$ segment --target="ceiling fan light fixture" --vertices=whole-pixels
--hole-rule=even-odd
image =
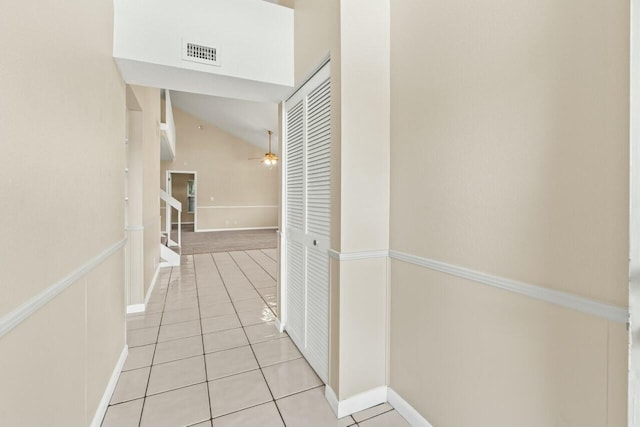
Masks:
[[[269,138],[269,151],[265,154],[263,160],[262,158],[262,163],[268,166],[274,166],[278,163],[276,162],[280,159],[271,151],[271,139],[272,131],[268,130]]]

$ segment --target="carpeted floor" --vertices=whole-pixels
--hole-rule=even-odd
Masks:
[[[276,237],[276,230],[257,230],[235,231],[193,232],[193,227],[185,226],[182,231],[182,254],[185,255],[216,252],[225,252],[258,249],[276,248],[277,244]],[[177,230],[172,230],[172,239],[177,241]]]

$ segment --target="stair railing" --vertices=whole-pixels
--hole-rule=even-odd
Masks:
[[[181,218],[182,206],[181,202],[176,199],[161,189],[160,192],[160,199],[165,202],[165,230],[167,237],[167,246],[177,246],[181,249],[182,248],[181,241]],[[178,214],[178,241],[177,243],[171,240],[171,235],[172,227],[171,218],[172,208],[176,210]]]

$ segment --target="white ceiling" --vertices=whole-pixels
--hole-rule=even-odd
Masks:
[[[294,6],[293,4],[293,0],[263,0],[272,3],[278,4],[286,7],[293,8]]]
[[[267,130],[273,131],[272,144],[272,150],[278,153],[278,104],[269,102],[261,102],[184,92],[171,90],[171,100],[173,105],[205,122],[213,125],[241,139],[260,147],[265,153],[268,149],[268,137]],[[273,94],[269,92],[269,96],[262,96],[262,99],[282,99],[283,95],[290,92],[291,88],[283,86],[272,90]],[[265,0],[265,1],[287,7],[293,8],[293,0]],[[219,90],[229,86],[228,81],[213,85],[208,85]],[[238,96],[247,99],[257,99],[257,96],[240,96],[234,92],[228,96]],[[255,88],[251,88],[250,92],[260,92]],[[217,93],[226,95],[225,91]]]
[[[266,103],[211,96],[175,91],[171,91],[171,100],[173,105],[207,123],[214,125],[235,136],[261,148],[266,152],[268,148],[268,137],[267,130],[273,131],[272,146],[273,151],[278,152],[278,105],[274,103]]]

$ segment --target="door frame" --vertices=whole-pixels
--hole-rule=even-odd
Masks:
[[[280,290],[279,301],[280,305],[278,326],[281,332],[287,329],[297,346],[303,345],[299,348],[305,357],[313,356],[317,363],[322,363],[322,365],[312,365],[324,382],[329,382],[330,370],[331,340],[330,336],[331,324],[331,297],[330,285],[331,279],[330,256],[331,240],[329,227],[329,235],[310,230],[307,223],[308,211],[308,146],[308,127],[307,118],[308,110],[308,97],[321,87],[326,80],[331,78],[331,62],[327,60],[285,101],[281,105],[281,125],[282,129],[281,158],[281,228],[279,244],[281,249],[280,254]],[[288,135],[287,131],[289,110],[298,106],[302,101],[304,111],[302,128],[304,144],[302,148],[302,174],[303,178],[302,197],[303,202],[302,209],[303,227],[300,231],[297,227],[289,228],[288,219],[288,207],[289,203],[287,191],[288,175]],[[322,257],[326,257],[327,266],[326,325],[326,348],[317,345],[315,338],[309,341],[309,335],[312,331],[314,337],[318,329],[309,329],[308,325],[309,313],[308,273],[309,251],[316,253]],[[290,283],[288,281],[288,245],[291,241],[302,246],[304,255],[302,274],[304,314],[303,324],[294,326],[302,328],[297,337],[300,343],[295,340],[288,316],[290,308],[287,303]],[[327,360],[323,362],[325,350]],[[321,312],[316,313],[324,313],[324,307]],[[318,282],[313,286],[319,286]],[[321,355],[317,360],[317,355]]]
[[[284,332],[287,320],[287,247],[286,240],[288,235],[286,230],[287,218],[287,207],[288,205],[286,187],[287,167],[287,152],[286,148],[287,142],[287,129],[286,124],[287,120],[286,105],[286,99],[280,102],[280,120],[281,132],[279,145],[280,149],[280,171],[281,175],[280,184],[281,199],[280,208],[280,228],[278,232],[278,243],[280,248],[279,259],[279,279],[278,316],[276,319],[276,325],[280,333]]]
[[[198,208],[197,210],[198,202],[198,184],[197,171],[173,170],[166,170],[165,179],[165,188],[168,195],[172,197],[172,182],[170,178],[172,174],[192,174],[194,177],[195,196],[194,199],[194,232],[198,232]],[[189,208],[183,206],[183,210]],[[169,220],[170,224],[172,222]]]
[[[630,157],[629,182],[629,287],[628,301],[629,311],[628,334],[628,421],[628,425],[636,425],[640,420],[640,367],[640,80],[640,7],[640,0],[631,0],[630,39],[630,80],[629,153]]]

